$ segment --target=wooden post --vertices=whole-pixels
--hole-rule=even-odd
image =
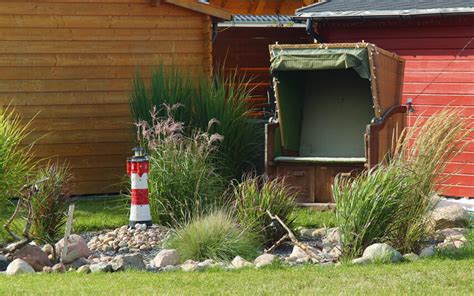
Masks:
[[[66,227],[64,238],[64,245],[62,250],[61,251],[61,262],[62,262],[67,253],[67,248],[69,236],[70,236],[73,222],[73,217],[75,206],[75,204],[70,204],[69,207],[68,214],[68,218],[67,222]]]

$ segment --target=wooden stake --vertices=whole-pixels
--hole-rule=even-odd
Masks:
[[[64,244],[61,254],[61,262],[62,262],[67,253],[68,240],[71,233],[72,226],[73,222],[73,217],[75,206],[75,204],[70,204],[69,207],[68,214],[68,218],[67,222],[66,227],[64,238],[63,240]]]

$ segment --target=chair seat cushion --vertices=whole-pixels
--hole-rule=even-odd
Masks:
[[[303,163],[364,163],[367,161],[366,158],[362,157],[361,158],[357,157],[297,157],[279,156],[274,159],[275,162],[280,162]]]

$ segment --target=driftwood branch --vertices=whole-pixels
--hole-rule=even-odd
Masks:
[[[279,222],[279,223],[287,232],[286,236],[291,240],[293,244],[297,246],[304,252],[312,258],[319,260],[322,258],[315,253],[314,253],[308,245],[303,243],[298,240],[290,228],[276,215],[272,215],[270,211],[267,210],[266,212],[272,220],[275,220]]]

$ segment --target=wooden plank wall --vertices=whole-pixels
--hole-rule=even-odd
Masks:
[[[452,17],[445,16],[436,18],[426,18],[422,20],[384,21],[380,22],[366,21],[358,23],[342,22],[324,25],[319,23],[320,33],[331,42],[355,42],[363,40],[374,43],[380,47],[394,52],[406,59],[403,95],[404,103],[411,97],[416,111],[410,114],[407,120],[408,125],[412,125],[418,116],[427,117],[447,106],[457,106],[462,108],[464,116],[473,118],[474,114],[474,16],[458,16]],[[472,140],[466,150],[449,164],[446,173],[454,174],[442,187],[446,195],[457,196],[474,197],[474,144]],[[470,119],[472,124],[474,126],[474,119]]]
[[[211,26],[210,17],[190,10],[164,3],[155,8],[150,0],[31,0],[19,1],[0,0],[0,105],[12,105],[27,120],[37,114],[33,124],[34,130],[26,143],[36,142],[34,152],[40,158],[57,157],[70,163],[76,178],[75,194],[111,193],[119,191],[123,187],[119,184],[125,175],[125,160],[134,144],[134,135],[128,104],[128,95],[131,88],[131,79],[136,69],[140,69],[144,78],[149,78],[152,68],[160,64],[169,65],[173,63],[187,71],[211,70]]]
[[[271,85],[271,79],[269,71],[270,59],[268,46],[277,42],[281,44],[298,44],[311,42],[311,38],[306,33],[305,28],[298,27],[232,27],[228,28],[222,28],[215,42],[213,58],[215,67],[219,67],[223,64],[231,71],[237,69],[239,74],[251,80],[251,85],[254,89],[250,102],[256,111],[253,115],[256,117],[263,117],[265,109],[267,108],[267,92]]]

